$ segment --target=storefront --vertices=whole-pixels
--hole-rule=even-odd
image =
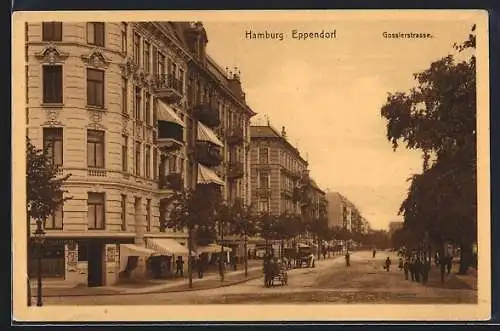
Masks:
[[[125,234],[118,237],[108,237],[103,235],[100,237],[90,237],[88,233],[80,236],[64,237],[48,233],[42,249],[42,277],[53,278],[65,284],[72,285],[82,284],[91,287],[109,285],[113,284],[117,281],[120,267],[120,243],[133,243],[133,236]],[[30,250],[29,267],[28,272],[30,277],[35,277],[38,275],[37,262],[39,251],[36,250],[35,245],[30,245]]]

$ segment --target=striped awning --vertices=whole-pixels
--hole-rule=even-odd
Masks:
[[[197,252],[198,254],[203,253],[218,253],[222,251],[222,246],[217,244],[210,244],[206,246],[198,246],[197,248]],[[224,246],[224,252],[230,252],[233,250],[232,249],[226,246]]]
[[[144,247],[132,244],[121,244],[120,247],[120,255],[135,256],[150,256],[154,254],[155,252],[154,250]]]
[[[176,114],[174,110],[165,103],[160,100],[158,100],[158,106],[157,110],[158,112],[157,116],[158,120],[168,122],[175,123],[183,127],[185,127],[185,125],[181,118]]]
[[[147,247],[153,250],[162,255],[170,256],[174,255],[179,256],[188,256],[189,252],[188,248],[182,245],[173,239],[165,238],[148,238],[146,244]]]
[[[225,182],[212,170],[200,164],[198,164],[198,181],[197,179],[198,184],[217,184],[223,186],[225,185]]]
[[[200,141],[205,141],[210,142],[218,146],[223,147],[224,147],[224,145],[219,139],[213,131],[200,122],[198,122],[197,136],[197,140]]]

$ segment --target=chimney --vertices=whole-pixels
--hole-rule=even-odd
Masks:
[[[286,138],[286,133],[285,126],[282,126],[282,130],[281,133],[282,137]]]
[[[239,98],[244,101],[245,101],[245,94],[242,89],[240,75],[240,71],[238,67],[234,67],[233,71],[229,70],[228,75],[228,82],[230,90]]]

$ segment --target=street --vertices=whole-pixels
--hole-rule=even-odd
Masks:
[[[66,305],[137,305],[188,304],[235,304],[322,303],[382,303],[435,304],[477,303],[477,291],[451,274],[444,285],[440,283],[437,269],[433,267],[426,285],[405,280],[404,273],[397,268],[397,256],[391,252],[378,252],[374,259],[371,252],[356,252],[351,255],[351,266],[346,268],[343,256],[316,261],[316,268],[306,268],[289,270],[288,286],[264,287],[262,278],[252,280],[235,285],[204,290],[169,293],[130,294],[118,295],[45,297],[45,305],[61,304]],[[383,263],[388,255],[393,260],[390,272],[383,270]]]

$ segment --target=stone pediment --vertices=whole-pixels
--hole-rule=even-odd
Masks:
[[[93,49],[89,54],[81,56],[82,60],[87,64],[96,68],[107,68],[110,62],[110,60],[106,58],[100,49]]]
[[[64,61],[68,56],[69,58],[69,53],[61,51],[61,50],[57,48],[55,44],[48,44],[47,46],[42,49],[43,50],[35,54],[35,57],[41,61],[46,63],[53,64],[60,63]]]

